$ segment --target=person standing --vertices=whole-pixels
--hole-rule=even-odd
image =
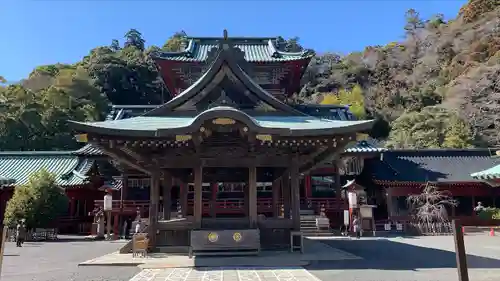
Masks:
[[[16,231],[16,246],[18,247],[22,247],[22,245],[24,242],[24,241],[26,234],[26,230],[23,222],[21,221],[17,224]]]
[[[357,239],[360,239],[361,231],[361,227],[359,218],[357,217],[358,216],[354,217],[352,224],[353,222],[353,229],[355,233]]]

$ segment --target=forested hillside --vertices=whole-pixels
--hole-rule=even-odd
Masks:
[[[317,55],[311,63],[303,79],[304,88],[290,102],[303,102],[351,104],[353,112],[361,118],[376,118],[378,122],[372,132],[372,136],[386,141],[388,146],[399,148],[500,146],[500,6],[500,0],[471,0],[460,11],[456,18],[447,22],[440,14],[428,19],[421,18],[418,12],[410,9],[405,15],[407,24],[401,28],[406,35],[403,41],[390,43],[384,46],[370,46],[361,51],[342,57],[333,53]],[[108,104],[158,104],[171,98],[160,79],[149,54],[161,49],[171,51],[179,50],[185,33],[180,31],[168,38],[163,46],[151,46],[146,49],[145,40],[139,31],[133,29],[126,33],[123,43],[112,39],[109,46],[98,46],[79,62],[73,65],[57,64],[37,67],[29,76],[18,85],[0,87],[0,97],[3,102],[0,117],[0,146],[2,150],[59,150],[77,148],[77,144],[67,126],[66,120],[101,120],[108,109]],[[301,48],[298,38],[286,39],[280,38],[282,50],[296,51]],[[330,48],[335,50],[335,40]]]

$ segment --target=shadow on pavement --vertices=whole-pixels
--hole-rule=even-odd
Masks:
[[[317,261],[312,263],[306,268],[315,270],[324,269],[368,269],[391,270],[407,270],[439,268],[456,268],[456,257],[454,252],[437,249],[422,247],[386,240],[322,240],[321,242],[329,245],[335,248],[348,252],[363,258],[362,260],[349,260],[329,262],[327,261]],[[500,268],[500,260],[472,255],[467,255],[467,260],[468,268],[491,269],[496,269]]]

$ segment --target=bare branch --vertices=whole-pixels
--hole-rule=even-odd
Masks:
[[[441,223],[448,222],[448,215],[446,209],[447,206],[457,206],[458,202],[453,199],[450,192],[439,190],[437,186],[427,182],[420,194],[417,194],[408,196],[407,201],[410,212],[412,212],[413,218],[417,223],[422,223],[428,225],[435,223]]]

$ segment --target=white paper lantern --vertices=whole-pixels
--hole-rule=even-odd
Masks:
[[[357,194],[354,192],[348,192],[348,197],[349,207],[352,208],[356,208],[357,206]]]
[[[350,217],[349,210],[344,210],[344,225],[350,225]]]
[[[112,195],[110,194],[108,194],[104,196],[104,211],[111,211],[112,209]]]

